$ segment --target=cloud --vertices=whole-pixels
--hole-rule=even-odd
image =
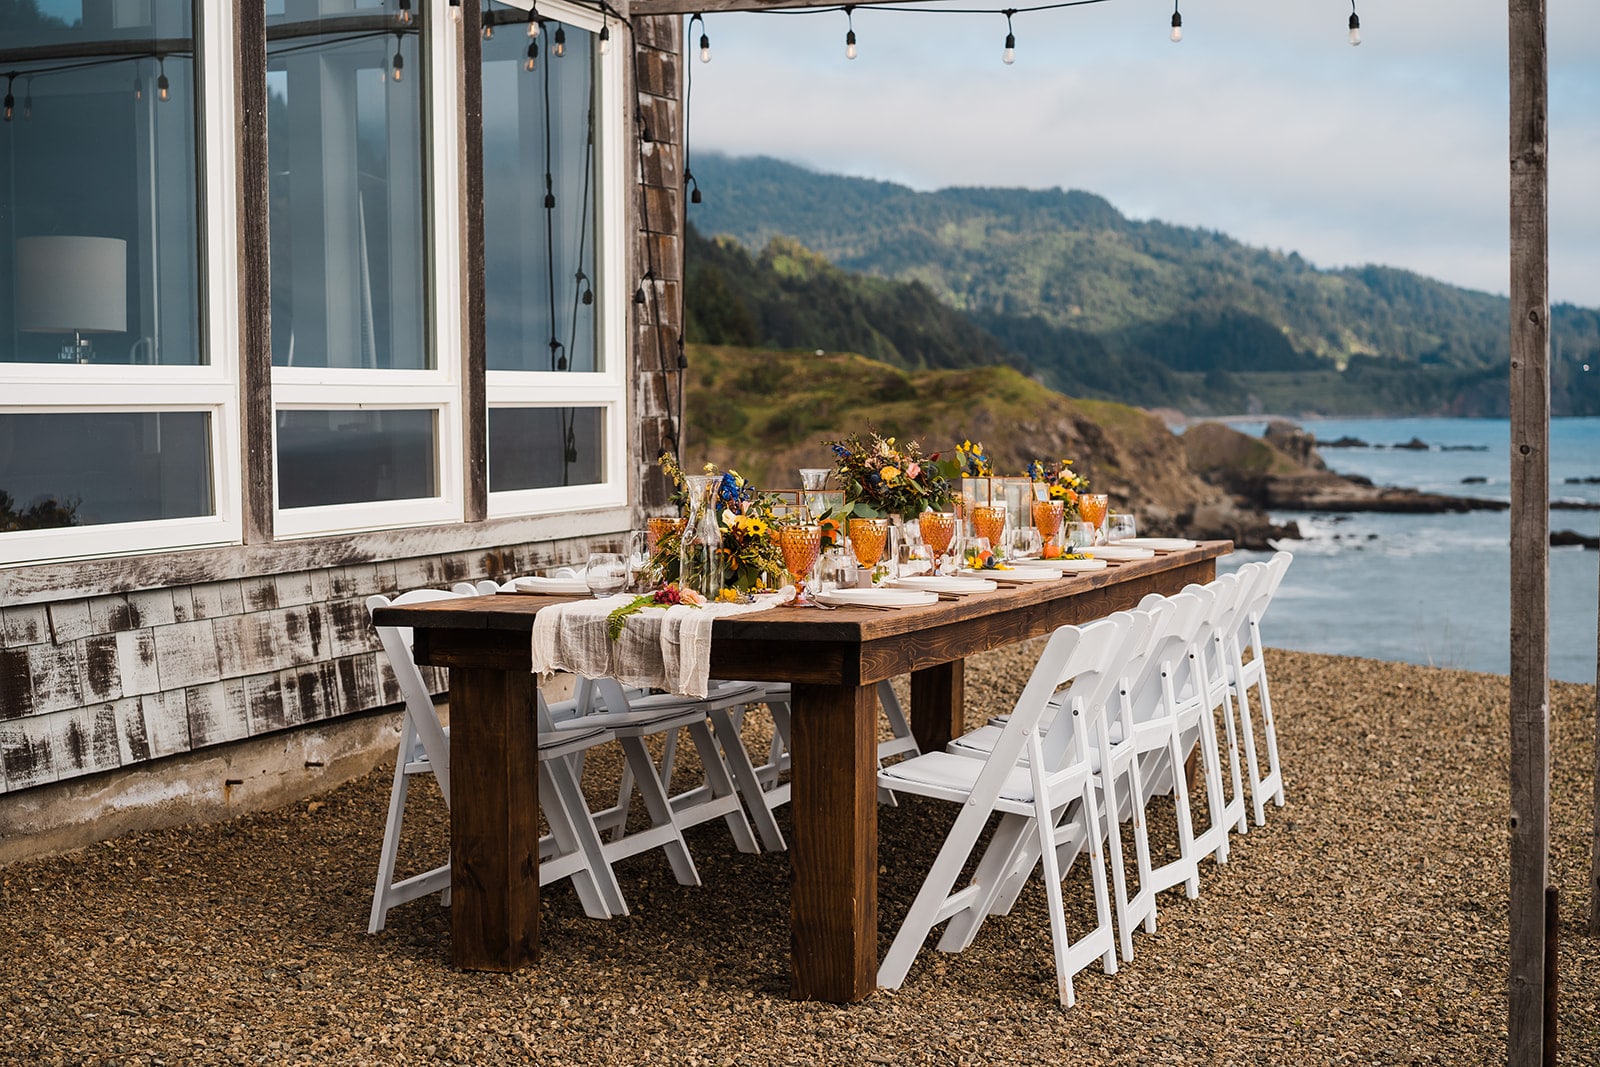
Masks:
[[[1185,15],[1185,41],[1166,41],[1165,20],[1129,2],[1016,17],[1017,63],[1009,68],[998,61],[1005,26],[1002,16],[912,15],[856,9],[860,59],[843,59],[843,14],[711,16],[714,63],[693,63],[692,147],[741,154],[768,154],[827,170],[933,188],[958,184],[1080,188],[1101,194],[1129,214],[1224,231],[1252,243],[1301,253],[1321,266],[1384,262],[1464,285],[1503,293],[1508,271],[1507,58],[1505,6],[1498,0],[1428,0],[1410,5],[1364,5],[1362,47],[1344,44],[1345,9],[1336,3],[1262,5],[1254,0],[1213,0]],[[1566,0],[1551,10],[1551,283],[1555,299],[1600,306],[1600,138],[1592,120],[1600,100],[1600,9]]]

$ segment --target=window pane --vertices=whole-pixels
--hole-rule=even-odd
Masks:
[[[416,18],[402,25],[391,12],[365,15],[373,3],[310,3],[289,0],[285,15],[268,18],[268,144],[270,183],[272,341],[274,366],[419,369],[431,365],[425,336],[424,235],[418,31],[426,4],[415,3]]]
[[[603,429],[604,408],[491,408],[488,415],[489,465],[489,490],[496,492],[564,486],[598,484],[604,481]]]
[[[197,185],[191,7],[181,0],[149,0],[130,4],[0,2],[0,66],[14,101],[14,115],[0,126],[0,362],[194,365],[205,360],[199,339]]]
[[[287,508],[433,497],[437,495],[435,468],[436,413],[431,410],[283,410],[277,411],[278,507]]]
[[[98,412],[94,413],[0,414],[0,531],[23,530],[207,516],[214,512],[211,479],[210,416],[204,412]]]
[[[595,276],[596,201],[594,148],[595,34],[565,25],[565,56],[552,56],[557,23],[550,22],[538,39],[539,54],[534,72],[526,71],[528,37],[514,25],[483,43],[483,140],[487,369],[519,371],[598,370],[592,281]],[[497,7],[498,18],[520,18],[520,13]]]

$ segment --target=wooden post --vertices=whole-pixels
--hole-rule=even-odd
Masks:
[[[1545,0],[1508,0],[1510,99],[1510,406],[1511,420],[1510,819],[1511,854],[1508,1061],[1514,1067],[1536,1067],[1543,1062],[1545,990],[1545,891],[1548,881],[1548,531],[1549,339],[1547,165],[1547,60]]]

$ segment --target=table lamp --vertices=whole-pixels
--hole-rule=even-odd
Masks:
[[[72,333],[73,343],[61,349],[61,360],[87,364],[93,358],[92,344],[84,334],[125,332],[127,328],[127,241],[114,238],[82,236],[34,236],[19,238],[16,245],[16,311],[18,328],[24,332]]]

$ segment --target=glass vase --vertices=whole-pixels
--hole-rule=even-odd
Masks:
[[[698,592],[709,601],[714,599],[723,587],[722,548],[722,535],[717,522],[716,492],[721,477],[710,475],[686,475],[690,510],[681,538],[679,574],[680,587]]]

